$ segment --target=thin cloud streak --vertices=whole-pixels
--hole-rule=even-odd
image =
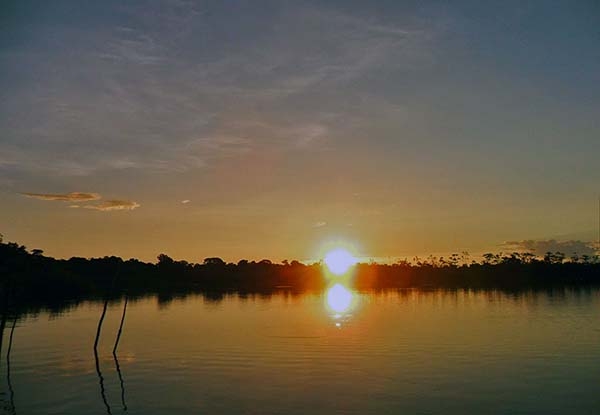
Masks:
[[[52,194],[36,193],[22,192],[21,195],[32,198],[49,201],[55,201],[78,202],[84,202],[97,200],[101,199],[101,195],[97,193],[75,192],[68,193],[64,194]]]
[[[588,242],[577,240],[558,241],[553,239],[549,240],[533,240],[511,241],[505,242],[502,246],[507,249],[518,251],[525,251],[530,252],[538,256],[543,256],[548,252],[561,252],[567,255],[571,255],[575,254],[580,255],[596,255],[596,250],[593,242]]]
[[[86,205],[82,207],[86,209],[91,209],[101,211],[115,211],[126,210],[130,211],[138,208],[142,205],[134,201],[124,200],[106,200],[101,203],[92,205]]]
[[[97,193],[75,192],[61,194],[27,193],[21,193],[22,195],[30,198],[34,198],[39,200],[50,201],[70,202],[74,204],[68,205],[68,208],[74,209],[81,208],[103,211],[134,210],[141,206],[140,204],[134,201],[114,199],[106,200],[96,204],[79,204],[101,199],[101,195]],[[188,201],[181,202],[184,203],[190,202]]]

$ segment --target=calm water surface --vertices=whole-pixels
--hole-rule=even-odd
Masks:
[[[6,413],[29,414],[243,414],[362,414],[369,413],[450,414],[481,413],[492,414],[600,414],[600,291],[507,294],[489,291],[404,291],[389,293],[355,293],[339,285],[322,294],[292,295],[281,293],[269,298],[231,296],[218,303],[196,296],[161,305],[154,297],[129,303],[116,363],[111,353],[122,310],[122,303],[109,306],[98,351],[104,394],[101,387],[92,348],[102,304],[87,303],[60,315],[43,314],[19,320],[14,331],[8,378],[6,355],[11,324],[5,329],[1,363],[1,403]]]

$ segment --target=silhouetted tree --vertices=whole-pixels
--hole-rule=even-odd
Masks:
[[[174,261],[172,258],[165,254],[159,254],[157,258],[158,260],[158,265],[161,266],[165,266],[171,265],[175,262]]]
[[[222,266],[226,265],[225,261],[218,257],[208,257],[210,258],[205,258],[203,262],[205,266],[206,265],[211,265]]]
[[[565,257],[565,254],[560,252],[556,252],[554,253],[549,251],[545,254],[544,258],[544,262],[552,264],[560,264],[564,261]]]
[[[162,304],[187,293],[198,292],[217,300],[232,292],[248,294],[268,294],[285,287],[295,291],[323,289],[327,282],[324,277],[321,262],[306,266],[297,260],[285,261],[278,265],[268,260],[256,261],[240,260],[237,264],[227,264],[219,257],[206,258],[202,263],[189,263],[183,260],[177,261],[165,254],[160,254],[155,264],[132,259],[124,261],[119,257],[54,259],[16,243],[0,241],[0,302],[4,310],[12,310],[18,313],[30,308],[37,309],[42,307],[57,309],[69,303],[91,299],[117,300],[125,291],[131,299],[144,295],[157,295]],[[574,285],[600,285],[600,258],[583,255],[565,262],[565,255],[559,252],[550,252],[540,259],[531,253],[514,252],[509,254],[486,253],[480,262],[472,261],[468,264],[466,255],[455,254],[445,258],[429,257],[425,262],[416,256],[412,262],[404,260],[391,265],[374,263],[358,264],[353,271],[352,281],[359,289],[393,289],[407,287],[479,288],[534,287],[548,287]],[[114,276],[117,270],[122,270],[116,283]]]

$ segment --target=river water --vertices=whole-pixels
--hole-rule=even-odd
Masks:
[[[11,320],[5,329],[0,367],[0,400],[5,413],[28,414],[347,414],[476,414],[600,414],[600,290],[564,290],[512,293],[493,291],[435,291],[405,290],[379,293],[355,292],[339,283],[320,293],[294,295],[282,291],[269,296],[226,296],[218,302],[198,295],[166,302],[151,297],[129,302],[116,360],[111,353],[123,310],[123,302],[109,304],[95,360],[93,344],[103,303],[84,303],[59,314],[42,313],[18,319],[10,342]]]

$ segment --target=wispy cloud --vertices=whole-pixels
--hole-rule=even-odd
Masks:
[[[183,204],[187,204],[191,202],[191,200],[187,199],[183,200],[180,202]]]
[[[320,221],[313,224],[314,229],[315,228],[318,228],[323,227],[327,225],[327,222],[323,221]]]
[[[293,137],[297,147],[306,147],[314,143],[321,138],[327,134],[328,128],[321,124],[308,124],[296,128],[291,131]]]
[[[553,239],[548,240],[534,240],[508,241],[502,244],[502,248],[517,251],[525,251],[530,252],[538,256],[543,256],[548,252],[561,252],[567,255],[577,254],[580,255],[593,255],[597,252],[594,247],[594,243],[577,240],[558,241]]]
[[[28,65],[28,59],[45,52],[24,50],[14,55],[14,66],[28,66],[36,73],[51,74],[39,89],[15,89],[7,92],[7,100],[13,104],[2,127],[12,132],[0,145],[0,168],[22,172],[50,173],[62,176],[88,176],[99,172],[129,169],[178,172],[210,166],[215,159],[261,147],[270,138],[270,146],[309,148],[334,131],[340,136],[345,135],[338,122],[325,123],[318,117],[328,111],[344,112],[341,107],[372,104],[348,104],[357,101],[352,97],[365,95],[356,81],[366,75],[373,79],[381,68],[414,65],[426,51],[427,33],[406,22],[391,24],[321,5],[285,4],[276,13],[266,12],[257,20],[252,13],[236,15],[231,28],[223,31],[213,24],[218,18],[230,20],[229,12],[218,6],[210,14],[205,10],[213,7],[184,2],[167,2],[159,7],[121,6],[128,23],[107,22],[85,33],[85,42],[75,41],[68,53],[48,55],[46,59],[35,59],[36,66]],[[253,133],[235,131],[241,113],[247,121],[272,124]],[[304,101],[307,93],[317,97],[309,107]],[[72,74],[72,68],[90,77],[82,80]],[[261,108],[260,114],[251,114],[250,108]],[[81,131],[86,131],[86,140],[81,140]],[[230,42],[230,35],[241,41]]]
[[[160,45],[150,36],[134,29],[121,27],[115,30],[115,35],[112,39],[108,41],[105,50],[97,54],[99,58],[116,61],[123,63],[127,62],[139,65],[146,65],[159,64],[164,59],[160,56],[165,52],[160,50]]]
[[[68,207],[74,209],[80,208],[97,210],[102,211],[133,210],[141,206],[140,204],[134,201],[113,199],[107,200],[95,204],[85,203],[99,200],[103,197],[97,193],[75,192],[63,194],[29,193],[20,193],[24,196],[46,201],[72,202]]]
[[[79,202],[84,202],[97,200],[101,199],[101,195],[97,193],[75,192],[68,193],[64,194],[55,194],[33,193],[25,192],[21,194],[27,197],[33,198],[41,200],[54,201]]]
[[[104,211],[132,210],[136,209],[142,205],[134,201],[124,200],[107,200],[98,204],[84,205],[83,208]]]

